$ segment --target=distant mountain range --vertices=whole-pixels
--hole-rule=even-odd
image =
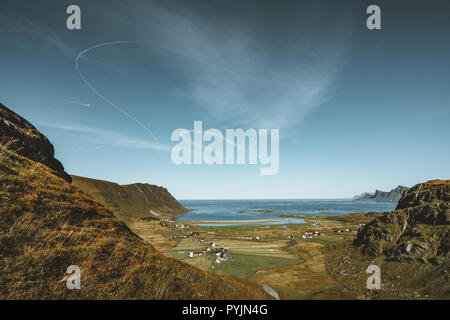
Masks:
[[[387,192],[383,191],[377,190],[373,193],[366,192],[359,195],[353,197],[352,200],[355,201],[366,201],[389,202],[398,202],[402,195],[404,191],[408,189],[408,187],[403,186],[399,185],[399,186],[392,190]]]

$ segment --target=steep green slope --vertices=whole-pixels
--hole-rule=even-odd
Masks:
[[[114,212],[118,218],[127,223],[133,222],[142,218],[148,217],[163,218],[173,218],[188,211],[164,188],[153,185],[137,183],[138,184],[122,185],[112,182],[87,178],[76,176],[72,176],[72,183]]]
[[[112,212],[63,179],[56,177],[48,167],[28,159],[2,146],[0,150],[0,299],[261,299],[270,298],[261,287],[233,277],[221,277],[196,268],[165,256],[131,232],[124,223],[115,218]],[[66,268],[72,264],[81,267],[81,290],[69,290],[66,286]]]

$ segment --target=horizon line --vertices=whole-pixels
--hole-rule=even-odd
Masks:
[[[190,201],[190,200],[194,201],[215,200],[267,200],[352,200],[352,198],[343,197],[338,197],[340,198],[205,198],[201,199],[195,198],[186,198],[182,199],[180,198],[176,198],[177,201],[186,201],[186,200]],[[368,201],[371,202],[377,202],[375,201]]]

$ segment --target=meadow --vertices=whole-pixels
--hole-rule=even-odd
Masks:
[[[262,285],[268,285],[278,293],[281,299],[417,299],[444,298],[448,296],[448,286],[436,285],[440,281],[447,281],[445,270],[448,266],[435,267],[431,265],[390,263],[381,257],[373,258],[364,255],[352,244],[360,226],[374,219],[377,214],[353,213],[341,216],[309,216],[293,215],[293,217],[305,219],[306,224],[271,225],[199,226],[192,222],[184,222],[172,227],[162,227],[157,221],[148,221],[140,223],[140,232],[151,234],[147,239],[164,254],[200,268],[221,275],[231,275]],[[219,247],[226,248],[231,257],[229,260],[217,263],[214,256],[208,255],[189,257],[189,251],[200,251],[213,242]],[[375,291],[366,289],[366,281],[369,276],[366,272],[367,267],[373,263],[382,266],[383,285],[381,290]],[[430,274],[434,274],[425,285],[420,283]],[[190,232],[198,234],[194,237],[185,237]],[[404,276],[409,271],[410,276]]]

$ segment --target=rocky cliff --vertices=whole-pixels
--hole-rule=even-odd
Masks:
[[[159,186],[139,183],[126,185],[122,185],[112,182],[75,176],[72,176],[73,184],[78,187],[114,212],[117,217],[126,223],[133,222],[142,218],[152,217],[157,218],[173,218],[188,211],[169,193],[167,189]]]
[[[360,229],[354,244],[362,247],[363,252],[371,256],[385,255],[389,260],[403,262],[430,262],[437,265],[449,257],[450,237],[450,180],[435,180],[424,183],[420,183],[405,191],[399,201],[395,211],[385,213],[380,217],[370,222]]]
[[[398,202],[401,197],[404,191],[409,188],[403,186],[399,186],[390,191],[386,192],[378,190],[375,191],[375,193],[364,193],[358,196],[353,197],[353,201],[367,201],[388,202]]]
[[[29,122],[2,104],[0,102],[0,144],[9,149],[36,162],[41,163],[52,169],[53,174],[70,182],[71,180],[70,176],[64,171],[64,167],[58,160],[54,158],[54,150],[53,146],[47,138],[41,133]]]

